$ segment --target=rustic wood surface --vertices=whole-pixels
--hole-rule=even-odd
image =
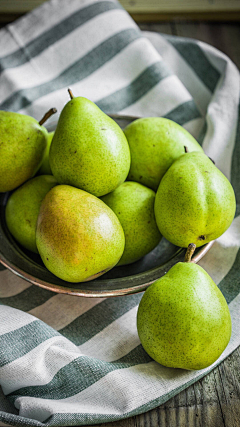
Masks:
[[[209,374],[159,407],[146,413],[113,423],[100,424],[96,427],[209,427],[240,427],[240,347]],[[177,20],[168,23],[140,24],[140,28],[145,31],[153,31],[198,39],[214,46],[222,51],[230,57],[240,69],[240,25],[237,23],[216,23],[196,22]]]
[[[209,374],[159,407],[146,413],[113,423],[100,424],[96,427],[208,427],[240,427],[240,346],[223,362]],[[140,29],[151,31],[189,37],[199,39],[212,45],[226,53],[235,63],[240,69],[240,25],[237,23],[213,23],[184,21],[175,19],[169,23],[140,24]]]
[[[151,15],[153,19],[155,14],[160,14],[164,20],[164,15],[181,14],[179,15],[190,14],[194,14],[199,21],[199,14],[204,14],[204,16],[212,15],[219,14],[222,16],[226,13],[234,15],[237,12],[239,16],[240,8],[240,0],[190,0],[166,0],[120,0],[120,2],[125,9],[132,14],[143,15],[146,20],[146,15]],[[0,0],[0,13],[10,14],[18,14],[25,13],[42,4],[45,0]]]

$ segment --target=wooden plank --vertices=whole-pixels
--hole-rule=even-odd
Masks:
[[[225,12],[236,11],[240,12],[240,0],[189,0],[147,0],[120,0],[121,4],[131,13],[175,13],[212,12]],[[0,13],[24,13],[38,6],[46,0],[0,0]]]
[[[142,31],[150,31],[162,33],[170,35],[174,34],[173,33],[173,28],[172,24],[168,22],[169,23],[156,23],[158,24],[151,23],[153,24],[145,23],[141,23],[139,26]]]
[[[20,15],[18,14],[6,14],[0,13],[0,27],[2,27],[7,24],[10,23],[19,18]]]
[[[203,21],[207,21],[214,22],[212,21],[220,22],[218,21],[233,22],[240,21],[240,12],[232,11],[234,12],[224,12],[194,13],[179,13],[175,12],[163,13],[129,13],[136,23],[152,23],[167,22],[172,21],[173,23],[176,19],[180,20]],[[5,24],[10,23],[17,19],[26,13],[27,11],[20,13],[4,13],[0,11],[0,24]]]
[[[134,13],[154,12],[155,13],[159,12],[163,13],[176,12],[203,12],[236,11],[240,11],[240,0],[217,0],[213,1],[209,0],[150,0],[120,0],[121,3],[129,12]]]
[[[174,21],[177,19],[181,20],[204,21],[240,21],[240,12],[236,11],[228,12],[197,12],[193,13],[172,11],[171,12],[157,13],[159,12],[151,13],[140,13],[130,12],[131,17],[138,23],[146,22],[150,23],[154,22],[167,21]]]
[[[173,34],[184,37],[188,37],[197,39],[210,44],[223,52],[230,57],[235,64],[240,68],[240,28],[239,24],[235,23],[213,23],[209,24],[205,22],[196,23],[192,22],[187,22],[175,21],[172,25]],[[157,26],[155,26],[155,31],[157,31]]]
[[[0,13],[10,13],[14,14],[25,13],[37,7],[47,0],[0,0]]]

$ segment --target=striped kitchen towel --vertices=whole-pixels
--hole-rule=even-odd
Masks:
[[[64,295],[58,295],[31,285],[6,270],[0,272],[0,422],[16,426],[53,426],[88,425],[117,420],[144,412],[159,405],[205,375],[233,351],[240,343],[240,280],[239,276],[240,256],[240,141],[238,131],[239,73],[235,66],[225,55],[208,45],[197,41],[152,33],[142,33],[119,3],[111,0],[70,0],[52,0],[0,31],[0,109],[16,111],[29,114],[40,120],[46,110],[53,106],[60,111],[68,100],[67,87],[71,86],[74,94],[88,97],[106,112],[140,116],[164,116],[176,121],[196,136],[206,152],[233,184],[237,198],[236,216],[230,228],[218,240],[200,263],[218,284],[228,303],[231,312],[233,328],[231,341],[219,360],[209,368],[199,371],[188,371],[163,367],[152,360],[144,351],[139,341],[136,328],[136,312],[142,294],[106,299],[87,299]]]

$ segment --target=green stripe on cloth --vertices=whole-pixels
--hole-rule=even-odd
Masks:
[[[236,134],[235,145],[232,156],[231,175],[231,182],[234,189],[237,204],[236,209],[235,217],[240,215],[240,161],[239,163],[240,155],[240,100],[239,98],[238,113],[238,119],[237,130]],[[223,294],[229,304],[240,292],[240,252],[239,249],[234,263],[229,272],[224,278],[219,285],[219,288]]]
[[[205,118],[204,124],[197,139],[198,142],[202,147],[204,139],[206,135],[208,127],[207,129],[207,122]]]
[[[34,427],[45,427],[49,424],[42,423],[35,420],[31,420],[31,419],[20,416],[18,415],[8,414],[4,413],[6,412],[0,411],[0,422],[2,422],[11,425],[15,427],[20,427],[27,426]],[[59,414],[62,415],[64,414]]]
[[[228,304],[239,294],[240,290],[240,251],[238,251],[237,256],[236,258],[233,266],[229,272],[224,278],[218,286],[221,291],[223,294]]]
[[[30,105],[31,103],[45,95],[78,82],[85,78],[101,67],[129,45],[136,40],[142,37],[140,30],[130,28],[119,32],[98,45],[98,46],[85,55],[64,71],[57,77],[41,85],[30,88],[17,91],[8,98],[0,105],[0,109],[4,110],[11,109],[11,111],[17,111]]]
[[[164,403],[191,385],[205,376],[206,372],[199,371],[199,375],[198,375],[186,382],[181,384],[173,390],[164,394],[157,398],[150,400],[146,403],[137,407],[130,411],[127,411],[122,414],[115,414],[85,413],[80,412],[70,413],[56,413],[52,415],[42,423],[35,420],[13,415],[0,412],[0,421],[8,423],[16,427],[29,426],[43,427],[50,426],[55,427],[70,425],[91,425],[104,422],[109,422],[127,418],[140,414],[155,408]],[[211,372],[215,367],[219,365],[221,361],[219,361],[212,368],[212,366],[207,369],[207,373]]]
[[[127,368],[145,363],[151,362],[152,360],[144,350],[141,344],[136,347],[136,348],[123,357],[113,362],[107,362],[91,357],[85,356],[81,356],[59,370],[52,380],[47,385],[24,387],[9,394],[8,398],[13,401],[20,396],[24,396],[56,400],[64,399],[73,396],[89,387],[109,373],[118,370]]]
[[[206,373],[199,370],[199,375],[180,385],[173,390],[169,392],[165,393],[159,397],[155,399],[151,400],[144,404],[139,406],[132,410],[120,415],[112,414],[107,413],[107,422],[116,421],[120,419],[125,419],[137,415],[144,413],[161,405],[202,378],[211,371],[222,362],[218,361],[213,367],[209,367]],[[62,425],[66,425],[66,419],[73,421],[77,419],[79,420],[79,425],[92,425],[98,423],[106,422],[106,415],[94,413],[90,414],[80,413],[56,413],[47,419],[46,419],[42,425],[43,426],[47,426],[49,425],[58,427]]]
[[[105,113],[109,113],[113,111],[120,111],[136,102],[155,86],[162,80],[167,77],[171,75],[171,72],[162,61],[152,65],[143,71],[135,80],[125,87],[102,99],[97,102],[97,104]]]
[[[16,51],[10,54],[0,58],[0,72],[8,68],[13,68],[22,65],[40,54],[46,49],[78,28],[98,15],[108,11],[122,8],[119,4],[108,1],[100,1],[76,11],[65,19],[42,34],[38,37]]]
[[[152,362],[152,360],[144,350],[140,344],[125,356],[113,362],[105,362],[105,361],[86,356],[81,356],[59,370],[52,380],[47,385],[24,387],[9,394],[8,397],[12,402],[20,396],[25,396],[46,399],[52,399],[56,400],[65,399],[81,392],[111,372],[121,369],[130,368],[131,366],[140,365],[144,363]]]
[[[193,69],[196,74],[205,85],[213,93],[215,89],[220,77],[219,71],[212,65],[203,51],[197,43],[197,41],[193,41],[184,39],[178,38],[172,36],[160,34],[168,40],[181,55],[185,60],[189,66]]]
[[[68,325],[59,331],[61,334],[70,340],[76,345],[80,345],[87,341],[102,330],[111,323],[134,307],[139,304],[142,294],[134,294],[136,295],[123,296],[120,298],[118,297],[107,299],[97,305],[80,316]]]
[[[44,303],[56,294],[52,292],[33,285],[20,293],[13,296],[4,298],[0,298],[0,304],[13,307],[25,311],[29,311],[38,306]]]
[[[34,321],[22,327],[10,332],[0,336],[0,367],[1,367],[23,356],[43,342],[52,337],[61,335],[59,333],[44,323],[39,320],[34,320]]]
[[[201,113],[200,112],[196,106],[193,100],[191,100],[179,105],[179,106],[172,110],[164,116],[166,118],[174,121],[180,125],[182,125],[194,119],[202,117]]]

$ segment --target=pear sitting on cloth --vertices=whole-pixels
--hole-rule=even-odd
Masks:
[[[147,353],[156,361],[168,367],[196,370],[205,368],[215,362],[227,346],[231,336],[231,317],[227,303],[222,293],[204,269],[191,261],[191,256],[196,246],[190,243],[184,263],[180,262],[174,265],[165,276],[161,278],[151,285],[144,294],[139,305],[137,316],[137,327],[140,340]]]

